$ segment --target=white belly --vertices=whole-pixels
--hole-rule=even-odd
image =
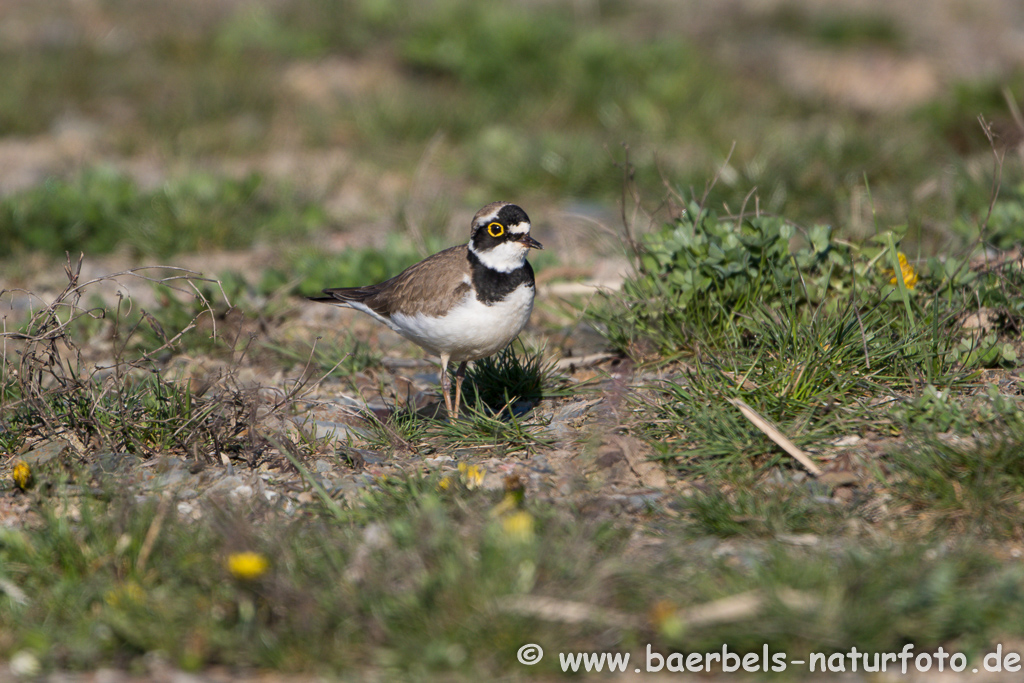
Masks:
[[[478,359],[491,355],[504,348],[517,336],[527,323],[533,307],[534,289],[523,284],[507,296],[504,300],[487,306],[470,294],[443,318],[431,318],[418,314],[411,316],[399,313],[393,314],[388,326],[435,355],[449,354],[452,361],[458,362]]]

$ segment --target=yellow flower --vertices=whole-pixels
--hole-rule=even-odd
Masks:
[[[451,481],[449,477],[444,477],[438,482],[437,486],[438,490],[443,491],[447,491],[451,485]]]
[[[516,510],[520,507],[520,503],[513,495],[506,493],[502,500],[490,510],[489,515],[495,518],[500,518]]]
[[[25,490],[29,489],[33,483],[33,476],[28,464],[23,461],[18,461],[15,465],[12,471],[11,476],[18,488]]]
[[[897,255],[903,281],[907,289],[913,289],[918,281],[918,275],[913,267],[908,261],[904,253],[900,252]],[[888,271],[893,274],[889,284],[896,285],[897,281],[894,269]]]
[[[503,516],[501,520],[503,530],[508,538],[513,541],[522,542],[528,541],[533,538],[534,530],[533,518],[528,512],[520,510]]]
[[[480,467],[476,465],[468,465],[464,463],[459,463],[458,469],[463,478],[465,485],[467,489],[473,489],[481,486],[484,480],[485,474],[484,470]]]
[[[259,553],[250,551],[233,553],[228,556],[227,561],[227,567],[229,571],[235,578],[247,581],[256,579],[263,575],[269,567],[269,561],[266,557]]]

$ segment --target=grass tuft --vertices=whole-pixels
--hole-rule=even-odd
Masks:
[[[520,411],[536,406],[543,399],[567,395],[564,383],[555,370],[553,364],[544,362],[542,350],[529,351],[519,341],[491,356],[475,361],[468,367],[463,385],[463,397],[466,405],[481,407],[496,412],[511,404],[517,404]]]
[[[975,431],[974,436],[918,435],[907,447],[894,450],[890,457],[894,471],[892,490],[918,514],[921,522],[928,527],[978,535],[987,538],[1021,540],[1019,518],[1024,510],[1024,464],[1019,456],[1024,439],[1024,428],[1015,410],[1013,422]]]

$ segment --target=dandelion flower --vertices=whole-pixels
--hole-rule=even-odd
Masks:
[[[28,464],[23,461],[18,461],[14,467],[11,476],[16,485],[22,490],[26,490],[32,486],[33,480],[33,476]]]
[[[250,551],[233,553],[228,556],[227,561],[227,567],[229,571],[235,578],[247,581],[256,579],[260,577],[266,572],[269,567],[269,560],[263,555],[259,553]]]
[[[913,267],[908,261],[904,253],[900,252],[897,255],[903,281],[907,289],[913,289],[918,281],[918,275]],[[897,285],[897,280],[894,269],[888,271],[893,274],[889,284]]]
[[[467,489],[472,489],[480,487],[483,483],[485,475],[484,469],[476,465],[468,465],[464,463],[459,463],[458,468]]]
[[[528,512],[520,510],[503,516],[501,520],[502,528],[507,537],[511,540],[519,542],[529,541],[533,538],[534,530],[534,523],[533,518]]]

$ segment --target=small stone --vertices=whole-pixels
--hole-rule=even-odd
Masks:
[[[104,473],[116,473],[125,472],[129,470],[134,466],[141,462],[141,458],[130,453],[106,451],[102,451],[96,454],[96,471]]]
[[[181,517],[193,520],[198,520],[201,516],[201,510],[199,506],[193,502],[183,501],[178,503],[177,508],[178,513]]]
[[[12,656],[9,664],[9,668],[12,675],[17,678],[33,678],[39,675],[41,671],[41,666],[39,660],[33,653],[24,650],[16,653]]]
[[[56,440],[38,446],[25,453],[22,459],[26,464],[33,468],[40,466],[59,459],[69,448],[67,443],[60,440]]]
[[[157,474],[143,484],[143,488],[150,491],[168,488],[173,486],[184,480],[190,476],[186,470],[176,469]]]
[[[250,500],[254,494],[253,487],[246,484],[237,487],[229,492],[228,496],[232,503],[236,504]]]
[[[835,500],[843,503],[850,503],[854,497],[854,492],[848,488],[839,488],[834,492],[833,497]]]
[[[826,472],[819,477],[817,481],[822,484],[833,487],[841,487],[858,484],[860,481],[860,477],[855,472],[846,470],[835,470]]]
[[[124,672],[114,669],[100,668],[95,673],[93,679],[94,683],[124,683],[128,680],[128,676]]]

